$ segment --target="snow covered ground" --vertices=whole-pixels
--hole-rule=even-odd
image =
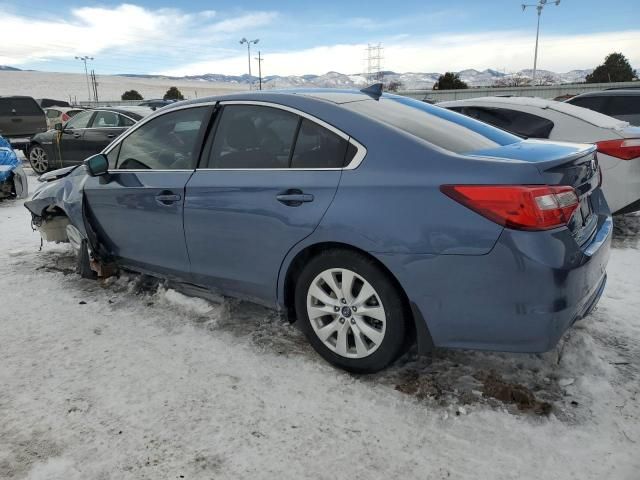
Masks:
[[[73,273],[73,258],[68,246],[46,244],[41,252],[39,235],[31,231],[28,215],[21,202],[4,202],[0,206],[0,479],[62,480],[91,479],[331,479],[444,478],[511,479],[640,479],[640,232],[640,216],[628,216],[618,221],[609,269],[609,284],[595,314],[575,326],[558,349],[545,355],[513,355],[470,352],[437,352],[430,358],[418,359],[411,353],[383,374],[356,377],[332,368],[315,354],[295,327],[282,323],[272,311],[230,299],[215,303],[188,297],[141,277],[126,275],[100,283],[81,279]]]

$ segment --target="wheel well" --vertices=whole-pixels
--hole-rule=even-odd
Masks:
[[[367,252],[351,245],[335,242],[326,242],[309,246],[298,253],[289,266],[285,279],[284,286],[284,304],[286,311],[286,317],[292,323],[296,320],[295,307],[295,287],[297,280],[305,265],[310,259],[320,254],[329,250],[346,250],[355,252],[365,256],[370,259],[384,271],[388,276],[401,295],[406,311],[407,318],[411,318],[410,325],[411,330],[415,330],[415,320],[410,301],[400,283],[390,270],[379,260]],[[415,333],[416,332],[412,332],[412,337]]]

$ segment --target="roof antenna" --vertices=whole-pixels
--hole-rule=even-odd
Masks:
[[[369,96],[375,100],[378,101],[381,96],[382,96],[383,90],[383,83],[376,83],[360,90],[360,92],[361,92]]]

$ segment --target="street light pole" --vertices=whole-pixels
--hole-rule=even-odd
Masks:
[[[249,78],[249,82],[250,90],[252,89],[251,68],[250,46],[252,44],[256,44],[260,41],[258,40],[260,39],[248,40],[244,37],[240,40],[239,44],[247,44],[248,64]]]
[[[536,78],[537,66],[538,44],[539,40],[540,20],[542,12],[544,8],[547,4],[548,0],[538,0],[538,4],[522,4],[521,6],[523,11],[525,11],[527,7],[535,7],[537,11],[537,23],[536,38],[534,54],[534,62],[532,78],[532,84],[535,85]],[[559,5],[561,0],[555,0],[553,3],[557,6]]]
[[[75,59],[83,61],[84,65],[86,79],[88,92],[88,101],[91,102],[91,91],[89,83],[89,78],[87,66],[87,60],[94,60],[94,57],[84,56],[81,57],[75,56]]]

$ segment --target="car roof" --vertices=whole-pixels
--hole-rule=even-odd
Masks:
[[[640,96],[640,87],[614,88],[605,90],[592,92],[588,92],[577,95],[572,98],[592,97],[611,96]]]
[[[569,103],[534,97],[478,97],[476,98],[442,102],[437,105],[445,107],[460,106],[473,106],[479,103],[486,104],[517,106],[522,106],[553,110],[584,121],[601,128],[620,130],[629,126],[629,123],[600,113],[586,108],[576,106]]]
[[[104,111],[109,111],[126,115],[129,114],[134,114],[138,116],[143,117],[147,116],[154,112],[152,109],[144,106],[122,106],[110,107],[96,107],[89,110]]]
[[[357,90],[322,88],[310,88],[306,89],[273,89],[258,91],[251,91],[241,92],[217,96],[203,97],[196,99],[177,102],[162,109],[165,111],[188,104],[207,103],[218,101],[240,100],[253,101],[265,101],[266,97],[272,98],[277,97],[284,99],[299,96],[303,96],[314,99],[339,104],[355,101],[370,100],[370,96]]]

